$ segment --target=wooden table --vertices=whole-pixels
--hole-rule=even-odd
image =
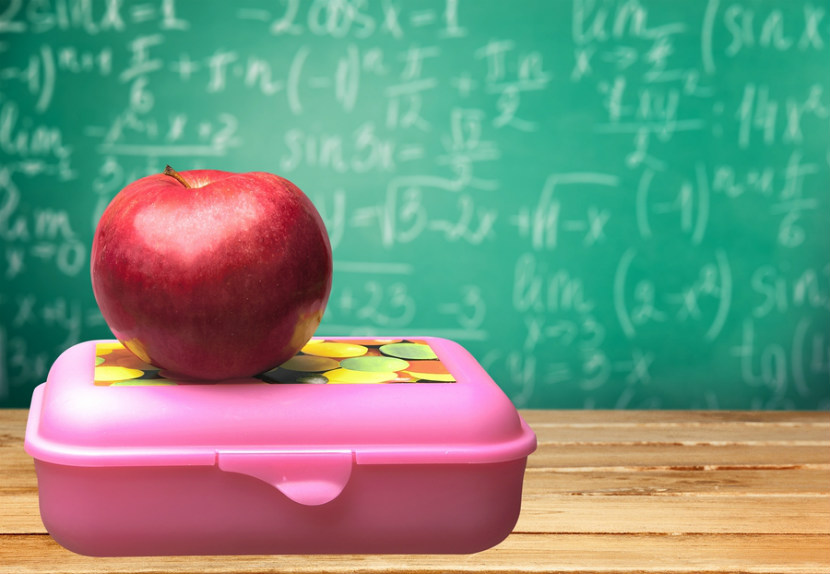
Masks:
[[[514,533],[495,548],[478,554],[455,556],[272,556],[178,557],[103,559],[80,556],[60,548],[46,533],[38,515],[37,487],[31,459],[23,451],[26,410],[0,411],[0,573],[51,572],[547,572],[657,572],[830,573],[830,414],[813,412],[567,411],[522,411],[538,435],[539,448],[528,460],[522,513]]]

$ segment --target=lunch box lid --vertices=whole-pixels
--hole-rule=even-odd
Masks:
[[[273,482],[270,460],[296,473],[339,477],[346,481],[352,464],[423,464],[504,462],[526,457],[536,448],[536,437],[505,394],[464,347],[444,338],[426,337],[391,339],[315,338],[290,362],[257,378],[209,383],[177,381],[131,355],[114,339],[80,343],[65,351],[53,364],[46,382],[34,389],[25,442],[25,450],[38,461],[85,467],[135,466],[217,465],[224,470],[242,472]],[[314,495],[327,499],[318,487]]]

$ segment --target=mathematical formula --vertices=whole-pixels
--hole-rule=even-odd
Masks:
[[[0,10],[0,400],[22,405],[61,349],[86,338],[109,336],[89,288],[88,265],[92,234],[105,205],[128,183],[165,167],[272,171],[295,181],[312,199],[325,221],[335,256],[335,284],[320,333],[335,335],[433,335],[451,337],[468,346],[518,406],[633,408],[830,408],[826,384],[830,361],[830,246],[826,240],[830,178],[830,13],[820,4],[713,0],[698,4],[631,0],[489,3],[460,0],[301,0],[237,2],[206,9],[195,0],[10,0]]]

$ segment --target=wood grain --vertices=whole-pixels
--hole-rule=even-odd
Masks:
[[[26,410],[0,411],[0,574],[30,572],[100,573],[105,572],[543,572],[602,573],[786,573],[827,574],[830,570],[830,417],[827,413],[791,412],[627,411],[522,411],[537,434],[540,448],[528,459],[521,516],[513,534],[496,548],[470,556],[281,556],[169,557],[101,559],[79,556],[60,547],[46,534],[38,514],[37,484],[32,461],[23,450]]]
[[[557,572],[605,574],[620,573],[739,573],[826,574],[828,564],[826,546],[829,537],[812,535],[688,535],[676,536],[654,535],[537,535],[516,533],[495,548],[475,555],[450,556],[360,555],[177,557],[94,558],[77,555],[63,549],[47,536],[26,535],[14,537],[0,535],[0,572],[65,574],[178,572],[183,573],[274,573],[303,572],[397,573],[426,572],[430,573]]]

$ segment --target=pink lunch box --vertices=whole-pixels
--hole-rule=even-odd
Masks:
[[[56,360],[45,383],[34,389],[24,448],[35,459],[41,516],[47,529],[57,542],[76,553],[101,556],[134,555],[335,553],[472,553],[495,545],[510,533],[518,518],[526,459],[536,446],[536,437],[506,396],[465,349],[447,339],[424,337],[401,339],[314,338],[296,356],[278,368],[251,379],[206,383],[179,380],[138,359],[115,341],[91,341],[71,347]]]

